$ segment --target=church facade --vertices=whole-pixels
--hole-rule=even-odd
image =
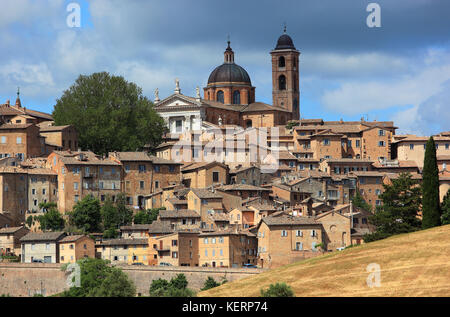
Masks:
[[[207,86],[203,88],[203,98],[198,87],[195,97],[186,96],[182,94],[177,79],[174,93],[163,100],[159,100],[158,89],[155,93],[155,109],[161,116],[165,120],[171,134],[179,134],[191,131],[205,130],[213,126],[239,126],[245,128],[273,127],[286,124],[289,120],[298,120],[300,116],[299,97],[299,58],[300,52],[296,49],[290,36],[286,34],[286,30],[279,38],[275,49],[270,52],[272,59],[272,79],[273,85],[272,89],[273,101],[272,105],[256,101],[255,94],[256,89],[252,84],[250,76],[244,68],[235,63],[235,55],[228,40],[228,45],[224,53],[224,63],[213,70],[208,79]]]

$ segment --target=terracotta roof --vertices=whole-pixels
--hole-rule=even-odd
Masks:
[[[228,191],[233,191],[237,190],[242,191],[270,191],[270,189],[261,187],[254,186],[249,184],[233,184],[229,185],[225,185],[218,187],[217,186],[217,190]]]
[[[329,159],[325,159],[326,162],[335,163],[366,163],[371,164],[375,162],[372,160],[366,159],[362,159],[344,158],[334,158],[336,159],[331,158]]]
[[[282,211],[273,214],[267,217],[265,217],[261,220],[264,222],[269,226],[288,225],[319,225],[321,224],[314,219],[315,218],[309,217],[293,216],[289,215]]]
[[[9,227],[1,228],[0,230],[0,234],[11,234],[16,232],[25,227],[23,227],[23,226],[21,227]]]
[[[110,153],[111,156],[116,158],[120,161],[147,161],[151,162],[152,158],[145,152],[113,152],[115,153]]]
[[[164,234],[173,233],[174,231],[171,227],[170,223],[169,223],[165,221],[154,221],[150,226],[148,232],[149,230],[149,234]]]
[[[54,132],[61,131],[72,126],[68,125],[64,125],[62,126],[41,126],[40,128],[40,132]]]
[[[30,232],[26,235],[24,236],[19,240],[22,242],[43,241],[57,241],[66,235],[64,232],[46,232],[42,233]]]
[[[230,218],[228,214],[221,212],[216,212],[214,213],[209,215],[209,216],[213,221],[218,222],[229,222]]]
[[[201,218],[200,214],[193,210],[183,209],[181,210],[162,210],[159,212],[159,216],[161,220],[165,219],[182,218]]]
[[[121,166],[121,164],[113,161],[109,159],[101,159],[94,153],[90,151],[73,152],[65,151],[54,151],[54,153],[59,156],[61,161],[66,165],[102,165]],[[83,160],[80,159],[80,155],[83,155]]]
[[[129,245],[148,245],[148,239],[113,239],[109,240],[103,240],[101,244],[99,245],[110,246]]]
[[[58,242],[63,243],[65,243],[78,241],[80,239],[84,237],[88,237],[85,235],[70,235],[65,237]]]
[[[260,102],[256,102],[250,104],[242,110],[240,111],[243,112],[263,111],[276,111],[289,112],[289,111],[285,109],[280,107],[274,106]]]
[[[220,199],[224,197],[216,192],[214,193],[207,189],[193,188],[190,189],[190,190],[201,199]]]
[[[197,163],[189,163],[184,165],[181,169],[182,172],[187,172],[194,171],[194,170],[206,168],[210,166],[220,165],[224,167],[226,170],[227,166],[221,163],[217,162],[199,162]]]

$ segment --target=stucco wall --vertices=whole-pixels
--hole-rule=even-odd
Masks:
[[[61,292],[66,288],[66,277],[65,272],[61,271],[61,264],[52,264],[32,263],[28,264],[20,263],[0,263],[0,294],[8,294],[12,296],[25,297],[32,296],[37,293],[41,293],[47,296]],[[264,270],[257,269],[220,268],[184,267],[146,267],[118,266],[126,273],[135,284],[137,289],[137,293],[147,296],[152,280],[161,278],[169,280],[176,275],[181,273],[185,274],[191,288],[198,291],[203,285],[208,276],[212,277],[217,281],[221,281],[225,279],[232,281],[247,277],[261,272]]]

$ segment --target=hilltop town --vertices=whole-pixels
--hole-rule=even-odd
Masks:
[[[402,173],[409,173],[414,180],[421,182],[427,137],[395,134],[398,128],[392,121],[330,121],[302,118],[300,103],[300,54],[290,36],[285,31],[270,52],[272,63],[272,105],[256,101],[256,91],[246,70],[235,62],[235,55],[229,41],[224,54],[224,62],[211,73],[202,94],[198,87],[195,97],[184,95],[177,79],[173,94],[162,99],[155,90],[154,108],[167,125],[162,143],[155,147],[149,145],[135,152],[110,152],[106,155],[79,148],[78,132],[73,125],[56,126],[52,115],[29,109],[22,105],[19,92],[14,105],[8,100],[0,108],[0,248],[2,255],[11,257],[22,263],[72,263],[85,257],[105,259],[116,265],[175,266],[231,268],[254,267],[270,269],[363,243],[365,234],[373,233],[375,229],[368,219],[383,202],[379,195]],[[39,219],[52,207],[67,221],[71,212],[86,201],[86,197],[94,199],[102,206],[108,203],[122,204],[130,213],[129,221],[119,226],[114,234],[93,230],[84,232],[67,226],[59,231],[44,229]],[[450,132],[442,132],[434,136],[439,173],[439,187],[441,203],[450,187]],[[365,201],[365,206],[353,204],[356,196]],[[148,215],[150,220],[136,220],[144,214]]]

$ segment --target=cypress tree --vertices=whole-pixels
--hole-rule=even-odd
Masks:
[[[436,146],[433,137],[430,137],[427,143],[425,152],[423,173],[422,194],[422,228],[425,229],[441,225],[441,214],[439,198],[439,178],[436,155]]]

